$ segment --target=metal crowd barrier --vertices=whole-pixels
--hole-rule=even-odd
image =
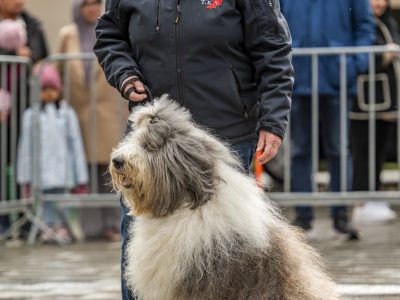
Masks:
[[[0,157],[0,241],[11,236],[16,238],[20,228],[28,219],[32,219],[33,216],[28,207],[33,203],[33,197],[25,195],[22,187],[17,185],[16,176],[16,162],[18,137],[21,129],[22,114],[28,105],[28,83],[31,64],[30,59],[13,56],[0,55]]]
[[[301,205],[324,206],[336,204],[354,205],[360,201],[375,200],[383,200],[395,204],[400,204],[400,190],[383,192],[375,191],[375,142],[376,138],[375,121],[375,112],[372,108],[369,113],[369,156],[370,160],[369,185],[370,191],[362,192],[354,192],[348,191],[346,179],[347,134],[348,114],[346,107],[347,97],[346,63],[348,55],[361,54],[369,55],[369,96],[372,107],[375,102],[375,56],[387,52],[400,52],[400,47],[394,48],[376,46],[371,47],[310,48],[294,49],[294,56],[307,56],[311,58],[312,78],[312,183],[313,189],[311,193],[292,193],[290,185],[291,174],[290,169],[291,154],[290,143],[290,129],[285,137],[283,155],[284,167],[284,180],[283,192],[271,192],[269,197],[282,205],[288,206]],[[23,220],[13,219],[13,226],[6,234],[15,233],[21,224],[27,220],[32,221],[33,225],[29,239],[29,243],[34,243],[39,230],[46,230],[46,225],[42,222],[43,204],[47,202],[56,202],[59,210],[66,208],[99,207],[119,207],[119,202],[116,195],[111,193],[99,194],[98,169],[96,162],[96,147],[92,147],[87,159],[91,162],[88,166],[90,177],[90,192],[86,194],[73,194],[67,188],[63,194],[43,194],[40,179],[40,143],[35,143],[33,150],[34,163],[33,170],[35,180],[30,197],[26,199],[22,198],[23,190],[16,184],[14,171],[15,169],[18,134],[22,114],[27,105],[27,94],[29,61],[20,58],[0,56],[0,67],[1,75],[0,86],[6,86],[7,82],[11,82],[10,94],[14,98],[18,98],[19,106],[12,106],[10,126],[0,122],[1,157],[0,186],[0,215],[14,216],[17,212],[23,212]],[[340,60],[340,108],[341,123],[338,129],[341,133],[341,192],[319,192],[317,177],[320,171],[318,111],[319,98],[318,87],[318,58],[327,55],[337,55]],[[90,53],[77,53],[75,54],[59,54],[50,56],[45,61],[57,64],[62,71],[64,99],[71,102],[71,63],[76,62],[85,62],[90,61],[96,65],[96,57]],[[95,86],[94,72],[93,71],[87,88],[90,92],[90,128],[90,144],[95,145],[98,137],[96,108],[98,96]],[[38,116],[40,108],[40,82],[38,76],[32,76],[29,92],[33,111]],[[122,117],[127,108],[127,101],[119,101],[121,117],[120,131],[114,134],[122,136],[126,120]],[[398,173],[400,173],[400,122],[397,122],[397,157]],[[37,119],[32,129],[37,137],[41,129]],[[9,67],[11,71],[9,79],[5,74]],[[400,120],[400,107],[396,113]],[[396,97],[400,100],[400,88]]]
[[[99,177],[103,175],[99,169],[96,160],[97,151],[96,144],[99,136],[98,127],[97,102],[99,94],[96,88],[96,76],[100,76],[96,72],[97,59],[93,53],[69,53],[65,54],[57,54],[49,56],[43,63],[51,63],[57,66],[61,74],[63,85],[63,98],[67,101],[77,114],[79,113],[72,103],[72,96],[74,87],[71,81],[76,79],[72,77],[71,66],[74,64],[84,64],[88,62],[92,65],[92,71],[90,77],[87,81],[87,89],[89,92],[89,98],[84,100],[89,102],[89,110],[85,112],[90,119],[89,124],[89,134],[87,140],[84,141],[89,177],[88,191],[81,194],[74,194],[71,189],[65,189],[64,193],[43,193],[43,189],[39,187],[37,191],[38,195],[39,208],[36,212],[36,217],[40,220],[42,219],[44,203],[49,202],[54,203],[59,216],[63,218],[63,212],[66,208],[71,209],[78,209],[86,207],[119,207],[119,199],[117,195],[112,193],[101,193],[102,188],[99,182]],[[124,115],[126,115],[128,103],[124,100],[118,94],[116,103],[119,116],[118,132],[115,132],[118,141],[122,138],[126,125],[127,121]],[[34,243],[40,227],[33,226],[31,232],[30,239],[30,243]],[[39,79],[33,76],[33,82],[36,91],[40,89],[40,84]],[[37,93],[33,98],[33,106],[40,106],[40,100]],[[38,161],[40,157],[40,150],[34,154],[34,161]],[[37,173],[34,177],[40,178],[40,169],[36,169]],[[71,228],[69,220],[64,219],[65,223]],[[37,127],[35,130],[39,132],[41,128]],[[80,128],[82,134],[84,129]],[[91,148],[85,146],[91,145]],[[109,188],[111,191],[111,182]]]
[[[284,155],[284,185],[283,192],[271,192],[270,195],[272,199],[285,206],[291,206],[304,204],[318,206],[326,206],[334,204],[340,204],[353,205],[361,201],[376,200],[382,200],[392,203],[400,204],[400,191],[375,191],[375,142],[376,138],[375,121],[375,109],[369,110],[369,175],[369,191],[363,192],[351,192],[347,186],[347,168],[346,159],[348,150],[346,147],[348,135],[346,134],[349,120],[347,106],[348,97],[347,84],[347,58],[352,55],[359,54],[366,54],[369,59],[369,96],[371,108],[375,105],[375,56],[387,52],[400,52],[400,47],[370,46],[366,47],[340,47],[318,48],[300,48],[294,49],[294,56],[310,57],[312,73],[312,94],[311,98],[312,104],[312,193],[291,193],[290,181],[292,175],[290,171],[291,164],[290,129],[285,139]],[[341,148],[340,169],[341,175],[340,192],[319,192],[317,178],[320,173],[318,110],[319,105],[318,78],[319,58],[325,56],[338,56],[340,72],[340,113],[341,121],[339,130],[341,134],[340,143]],[[88,195],[51,195],[43,198],[49,201],[59,201],[64,206],[73,206],[116,205],[115,196],[95,193],[97,184],[92,184],[92,193]],[[63,54],[50,57],[50,61],[61,61],[65,63],[64,74],[64,86],[68,86],[68,61],[76,59],[95,59],[92,54]],[[400,131],[397,130],[397,143],[398,173],[400,173]],[[91,166],[90,172],[93,178],[96,173],[95,166]],[[91,101],[95,106],[95,89]],[[396,97],[400,100],[400,88]],[[97,133],[93,131],[93,142]],[[400,120],[400,106],[397,113]],[[398,121],[396,126],[400,129],[400,124]],[[400,175],[399,177],[398,187],[400,187]],[[94,125],[96,121],[95,115],[93,121]],[[64,97],[68,99],[68,94]]]
[[[376,88],[375,83],[375,61],[376,55],[380,55],[386,52],[396,52],[400,54],[400,47],[372,46],[364,46],[360,47],[298,48],[293,51],[294,57],[307,57],[311,58],[312,110],[311,118],[312,126],[312,193],[292,193],[290,184],[292,176],[291,171],[291,147],[289,130],[284,142],[284,176],[283,192],[270,192],[270,198],[284,206],[304,205],[319,206],[327,206],[336,204],[353,205],[363,201],[373,200],[377,201],[382,200],[394,204],[400,204],[400,175],[396,191],[376,191],[375,182],[375,155],[376,151],[375,144],[377,133],[375,123]],[[370,99],[368,121],[369,147],[369,174],[367,174],[369,182],[369,191],[363,192],[352,192],[347,185],[347,166],[346,162],[347,154],[347,131],[349,119],[347,108],[348,95],[347,86],[347,57],[356,54],[363,54],[368,56],[369,63],[368,76],[369,80],[368,95]],[[340,88],[340,129],[340,145],[341,149],[340,162],[340,192],[318,192],[318,176],[320,172],[319,137],[319,58],[324,56],[339,56]],[[400,106],[397,107],[397,173],[400,174]],[[400,75],[397,79],[397,101],[400,101]]]

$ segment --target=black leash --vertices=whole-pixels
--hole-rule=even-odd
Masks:
[[[121,88],[121,96],[125,99],[131,101],[129,98],[129,95],[133,92],[137,94],[141,94],[146,93],[147,97],[144,101],[146,102],[154,100],[153,99],[151,92],[147,85],[144,85],[145,92],[138,92],[135,87],[135,81],[139,81],[140,79],[135,77],[135,78],[132,79],[125,82]],[[124,92],[124,91],[129,84],[133,85],[129,88]]]

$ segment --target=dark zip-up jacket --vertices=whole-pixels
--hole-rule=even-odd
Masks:
[[[283,137],[288,119],[293,81],[293,71],[291,61],[291,38],[286,22],[281,14],[278,0],[107,0],[106,5],[106,12],[100,19],[97,26],[97,40],[94,50],[110,84],[120,90],[124,80],[133,75],[140,77],[155,97],[167,93],[181,104],[188,108],[197,122],[211,129],[218,135],[235,143],[252,139],[257,131],[261,129]]]

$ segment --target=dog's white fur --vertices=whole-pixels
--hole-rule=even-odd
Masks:
[[[313,249],[304,243],[300,233],[285,222],[275,207],[256,185],[253,179],[240,170],[237,160],[225,145],[193,123],[187,111],[180,108],[165,96],[153,103],[138,109],[132,114],[133,130],[113,152],[112,158],[119,157],[125,160],[124,170],[116,170],[112,163],[110,168],[115,188],[120,190],[136,219],[131,229],[131,240],[126,251],[128,259],[124,276],[129,286],[141,300],[198,300],[213,299],[323,300],[338,299],[332,283],[322,270],[319,257]],[[201,145],[207,145],[215,176],[215,189],[207,201],[191,208],[190,199],[161,215],[157,202],[142,207],[140,196],[146,194],[147,189],[157,189],[157,185],[153,185],[151,176],[160,171],[150,169],[158,166],[151,161],[162,151],[168,156],[174,154],[164,150],[166,143],[179,143],[181,137],[185,142],[188,136]],[[152,124],[162,120],[168,127],[167,131],[162,127],[152,128]],[[178,156],[182,161],[187,156]],[[220,263],[221,267],[214,267]],[[154,132],[160,131],[161,135]]]

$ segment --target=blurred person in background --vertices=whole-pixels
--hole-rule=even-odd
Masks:
[[[0,39],[5,40],[0,46],[0,55],[10,55],[30,58],[34,63],[48,55],[45,37],[40,22],[24,10],[25,0],[0,0],[0,20],[3,24],[3,30]],[[0,126],[6,126],[7,136],[6,145],[2,145],[3,138],[1,138],[2,130],[0,130],[0,149],[7,149],[7,184],[6,195],[7,199],[19,197],[18,192],[13,190],[15,169],[10,163],[11,136],[10,117],[11,104],[15,106],[15,111],[19,112],[22,105],[19,100],[20,93],[19,80],[16,80],[15,89],[15,99],[10,98],[10,92],[12,84],[11,81],[11,67],[6,67],[6,79],[5,86],[1,87],[1,94],[2,102],[0,116],[2,120]],[[8,216],[0,216],[0,231],[9,228],[9,220]],[[17,112],[15,123],[17,126],[17,135],[19,132],[19,125],[20,119]],[[20,79],[20,70],[17,65],[16,77]],[[19,27],[23,28],[23,34],[21,31],[15,23],[19,23]],[[15,35],[11,35],[13,30]],[[0,195],[3,193],[0,189]]]
[[[25,28],[27,32],[27,43],[15,50],[13,49],[0,49],[0,54],[5,55],[14,55],[27,57],[32,59],[34,63],[48,55],[47,45],[45,40],[45,36],[43,30],[39,21],[24,10],[25,0],[0,0],[0,20],[11,19],[20,22]]]
[[[315,0],[281,0],[282,11],[287,20],[293,39],[293,48],[357,46],[366,46],[373,44],[375,31],[372,13],[368,0],[349,0],[337,1]],[[291,171],[292,177],[291,186],[292,192],[312,192],[312,142],[311,97],[312,93],[311,78],[311,57],[294,57],[294,67],[296,76],[293,95],[291,117],[291,126],[292,152]],[[340,68],[338,56],[319,57],[319,118],[323,148],[328,161],[328,167],[330,175],[330,191],[340,191]],[[350,109],[351,99],[356,93],[356,75],[368,69],[368,57],[364,55],[347,56],[347,68],[348,112]],[[343,235],[350,239],[358,239],[358,232],[349,225],[346,206],[335,206],[330,209],[335,232],[339,235]],[[312,231],[313,209],[309,206],[296,207],[296,218],[293,224],[304,229],[310,238],[314,235]],[[348,173],[351,173],[351,160],[349,155],[347,165]],[[347,177],[347,189],[351,188],[351,175]]]
[[[8,51],[11,53],[13,53],[24,47],[27,41],[27,33],[24,25],[20,22],[15,20],[9,19],[0,20],[0,51]],[[3,86],[2,77],[2,70],[0,70],[0,123],[6,123],[11,112],[12,101],[12,97],[10,93],[11,85],[13,84],[11,78],[11,69],[9,64],[6,69],[5,86]]]
[[[375,56],[376,77],[375,82],[376,91],[375,96],[375,120],[376,132],[375,149],[376,153],[375,162],[375,189],[381,189],[380,174],[387,157],[388,151],[389,139],[391,135],[396,129],[397,124],[398,94],[398,88],[397,84],[400,74],[399,52],[387,52]],[[369,125],[369,112],[371,108],[369,100],[369,74],[359,76],[358,84],[358,96],[353,103],[353,108],[350,114],[351,122],[351,146],[353,161],[353,191],[369,191]],[[388,0],[371,0],[371,4],[375,18],[377,33],[375,45],[380,45],[395,46],[400,44],[400,36],[399,25],[392,15]],[[381,202],[369,202],[364,205],[354,209],[353,218],[354,222],[385,221],[396,219],[396,213],[391,209],[387,203]]]
[[[62,86],[60,77],[57,68],[51,64],[37,65],[33,73],[40,76],[41,90],[41,105],[39,119],[39,138],[41,151],[39,160],[40,166],[40,179],[41,189],[44,194],[61,194],[74,188],[86,186],[88,182],[88,178],[85,155],[77,116],[66,100],[62,99]],[[33,150],[33,127],[34,121],[32,108],[28,108],[23,114],[22,127],[18,150],[17,163],[17,177],[18,183],[24,186],[29,190],[33,180],[32,167],[35,157],[32,156]],[[54,234],[65,242],[71,241],[69,233],[64,224],[57,216],[55,202],[44,202],[44,222],[51,228],[51,232],[45,231],[41,236],[41,242],[50,242]]]
[[[64,88],[69,88],[70,104],[77,112],[85,146],[86,156],[90,165],[96,164],[97,170],[97,175],[89,180],[97,182],[98,190],[91,193],[111,193],[111,187],[108,175],[108,165],[111,151],[113,146],[117,145],[122,136],[123,131],[127,118],[127,110],[122,101],[119,93],[108,84],[104,74],[98,63],[91,60],[70,60],[69,65],[69,80],[70,86]],[[60,30],[59,37],[59,45],[58,52],[65,53],[93,52],[93,48],[96,39],[95,32],[95,27],[102,12],[102,0],[73,0],[73,22]],[[118,208],[105,208],[95,209],[81,209],[81,220],[86,236],[96,236],[101,234],[107,239],[112,241],[120,238],[119,231],[120,212]],[[95,103],[91,103],[91,92],[96,96]],[[94,85],[91,91],[90,85]]]

